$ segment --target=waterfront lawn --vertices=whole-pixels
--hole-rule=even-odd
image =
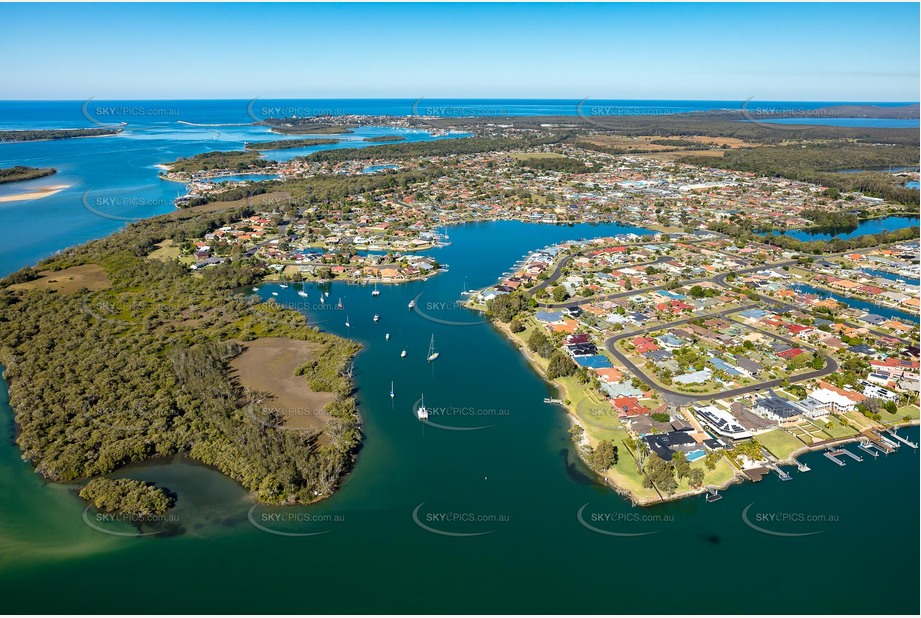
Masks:
[[[807,445],[789,433],[785,430],[779,428],[768,432],[756,435],[755,439],[772,453],[776,457],[782,460],[788,458],[795,451]]]
[[[904,422],[903,419],[906,416],[913,420],[919,420],[919,409],[917,405],[909,404],[898,409],[896,414],[892,414],[881,408],[879,412],[882,421],[890,423],[900,423]]]

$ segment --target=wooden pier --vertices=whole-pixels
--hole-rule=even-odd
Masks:
[[[843,455],[849,457],[854,460],[859,462],[863,461],[862,457],[855,454],[842,447],[840,447],[832,454],[837,455]]]

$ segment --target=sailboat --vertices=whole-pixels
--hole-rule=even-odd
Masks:
[[[409,302],[408,307],[409,309],[413,309],[416,305],[415,299],[414,299]]]
[[[390,337],[390,334],[388,333],[386,333],[385,338],[386,341],[389,341]]]
[[[337,304],[337,309],[341,310],[343,307],[342,299],[340,297]]]
[[[420,399],[420,405],[416,412],[417,417],[420,421],[428,419],[429,411],[425,408],[424,403],[424,394]]]
[[[307,298],[308,296],[307,292],[306,292],[302,290],[300,291],[298,291],[298,295],[302,297]]]
[[[379,296],[380,292],[377,288],[376,282],[375,281],[374,288],[371,293],[372,297],[374,297]]]
[[[281,284],[278,286],[284,289],[288,288],[288,285],[284,284]]]
[[[351,328],[350,327],[349,317],[347,316],[345,324],[347,328]]]
[[[395,396],[393,384],[393,381],[391,384],[391,387],[390,396],[392,400]]]
[[[401,358],[405,358],[407,354],[407,352],[404,348],[401,353]]]
[[[380,317],[378,314],[374,314],[373,319],[373,320],[375,323],[379,322]]]
[[[427,358],[428,361],[431,362],[437,359],[441,354],[435,350],[434,343],[434,335],[432,335],[430,346]]]

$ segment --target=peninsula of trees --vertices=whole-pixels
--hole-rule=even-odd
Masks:
[[[249,142],[245,144],[245,149],[253,151],[263,151],[309,147],[323,145],[331,145],[339,143],[339,139],[293,139],[291,140],[281,140],[262,142]]]
[[[16,166],[8,168],[0,168],[0,184],[34,179],[49,176],[54,174],[58,171],[53,168],[36,168],[24,166]]]
[[[21,142],[66,139],[84,137],[93,137],[115,135],[121,132],[121,129],[97,128],[91,128],[87,129],[53,129],[31,130],[8,130],[0,131],[0,142]]]
[[[67,294],[44,289],[18,290],[7,287],[14,281],[29,280],[21,273],[0,281],[0,356],[10,388],[10,402],[18,429],[17,444],[39,474],[52,481],[71,481],[105,475],[129,463],[179,453],[216,468],[252,491],[258,500],[270,503],[307,503],[331,494],[350,468],[361,438],[352,387],[344,368],[360,346],[309,326],[303,314],[237,292],[261,279],[266,272],[261,263],[240,257],[208,269],[207,276],[198,276],[182,263],[149,258],[155,244],[168,239],[179,245],[253,213],[241,209],[207,213],[183,210],[128,226],[117,234],[65,251],[41,262],[37,269],[60,271],[79,265],[98,269],[109,285],[93,292],[83,289]],[[322,430],[286,430],[261,419],[272,414],[262,409],[263,395],[248,391],[233,378],[228,363],[244,351],[246,343],[267,336],[307,342],[315,352],[298,371],[309,389],[334,395],[323,411],[328,420]]]

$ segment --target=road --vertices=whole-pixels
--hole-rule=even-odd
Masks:
[[[615,335],[605,340],[604,346],[613,356],[635,375],[646,381],[653,389],[662,394],[663,398],[672,403],[679,405],[707,400],[736,397],[781,385],[784,379],[776,379],[751,385],[709,394],[693,394],[677,392],[660,385],[650,379],[647,375],[616,347],[617,342],[630,337],[640,336],[652,331],[668,329],[685,324],[702,317],[727,317],[732,314],[758,307],[757,303],[701,316],[695,316],[672,322],[653,326]],[[838,363],[831,356],[826,356],[826,367],[785,379],[790,382],[798,382],[830,375],[838,370]],[[803,347],[795,342],[775,333],[746,325],[746,327],[795,347]]]

